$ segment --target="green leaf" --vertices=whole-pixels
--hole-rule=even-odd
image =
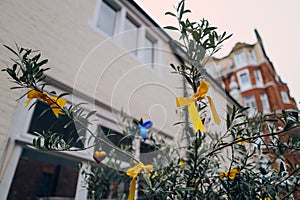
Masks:
[[[66,93],[62,93],[56,98],[59,99],[65,96],[70,95],[69,93],[65,92]]]
[[[179,15],[179,19],[181,20],[184,13],[185,1],[183,0],[181,6],[180,12]]]
[[[8,49],[13,53],[18,56],[19,56],[19,54],[13,50],[13,49],[6,45],[3,45],[4,47]]]
[[[31,59],[35,62],[37,62],[41,56],[41,54],[39,54],[35,56]]]
[[[144,172],[143,177],[149,187],[152,188],[152,185],[150,179],[147,174],[146,175]]]
[[[182,188],[184,187],[178,187],[177,189],[181,191],[193,191],[196,190],[192,187],[188,187]]]
[[[183,11],[184,15],[186,13],[191,13],[191,10],[188,9]]]
[[[31,48],[30,50],[26,50],[28,51],[23,55],[23,59],[26,59],[28,55],[32,52]]]
[[[178,13],[181,6],[184,2],[186,0],[181,0],[183,1],[180,1],[177,8],[177,11]]]
[[[174,13],[170,12],[166,12],[165,15],[170,15],[176,17],[176,15]]]
[[[48,61],[48,59],[46,59],[44,60],[39,63],[36,64],[39,66],[41,66],[47,63]]]
[[[179,29],[173,26],[165,26],[164,29],[175,30],[179,30]]]

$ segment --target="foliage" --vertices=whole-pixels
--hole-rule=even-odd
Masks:
[[[190,136],[190,142],[184,150],[184,156],[177,150],[165,144],[152,138],[151,141],[156,148],[167,147],[171,160],[165,168],[158,168],[157,158],[154,159],[152,164],[155,170],[148,173],[143,167],[135,174],[139,179],[139,198],[150,199],[241,199],[293,199],[293,194],[299,189],[300,168],[296,160],[287,159],[286,154],[293,154],[299,158],[299,135],[296,131],[299,126],[299,111],[295,110],[265,115],[261,114],[252,118],[248,118],[245,113],[247,108],[239,108],[233,107],[226,117],[226,129],[219,133],[214,133],[198,131],[195,133],[191,128],[187,128],[187,133],[186,137]],[[114,151],[123,154],[130,159],[130,166],[136,166],[141,162],[132,155],[133,149],[129,143],[122,147],[128,150],[113,146],[109,141],[105,139],[103,133],[99,134],[88,129],[87,124],[91,123],[91,117],[95,115],[94,111],[87,113],[80,105],[60,106],[45,90],[46,85],[44,72],[50,68],[41,68],[48,60],[40,60],[41,54],[35,54],[35,51],[17,47],[16,51],[5,45],[16,57],[12,66],[4,69],[12,80],[17,86],[11,89],[24,88],[34,90],[39,94],[37,98],[44,100],[48,99],[60,109],[62,114],[78,124],[91,135],[86,140],[95,140],[93,145],[80,148],[71,145],[72,138],[65,139],[57,133],[46,130],[38,135],[32,144],[35,148],[54,151],[81,151],[96,146],[100,148],[104,144],[112,148],[105,166],[82,169],[89,193],[89,197],[93,199],[99,199],[109,191],[112,181],[124,181],[129,183],[130,177],[121,172],[111,171],[107,166],[122,168],[120,160],[114,159]],[[220,34],[216,33],[217,28],[212,26],[204,19],[199,22],[192,22],[184,16],[192,11],[185,8],[185,1],[181,0],[176,9],[177,13],[168,12],[165,14],[177,18],[179,27],[169,26],[164,28],[179,32],[181,36],[179,41],[172,42],[175,51],[181,56],[183,61],[180,66],[171,65],[174,72],[184,77],[189,87],[196,93],[200,82],[204,79],[205,73],[204,67],[209,58],[220,49],[222,43],[231,36],[224,33]],[[131,138],[139,140],[144,139],[139,136],[139,127],[143,122],[129,117],[123,113],[124,134],[125,138]],[[201,101],[196,101],[198,111],[204,109],[207,105]],[[69,94],[64,93],[56,96],[59,99]],[[122,193],[120,199],[125,197]],[[130,167],[126,166],[124,171]],[[21,97],[28,95],[28,92]]]
[[[119,195],[116,190],[112,188],[122,182],[129,185],[130,178],[123,172],[116,170],[120,168],[121,162],[119,161],[114,161],[114,151],[112,151],[108,157],[110,159],[106,162],[110,163],[109,167],[104,164],[100,164],[100,166],[96,166],[96,165],[91,163],[88,167],[85,168],[81,166],[82,171],[80,172],[83,174],[88,192],[88,198],[95,200],[99,200],[105,198],[111,197],[116,198],[120,200],[125,199],[126,195],[125,193]]]

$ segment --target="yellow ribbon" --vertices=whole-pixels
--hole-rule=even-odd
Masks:
[[[243,145],[243,142],[248,143],[250,143],[249,140],[244,140],[244,138],[242,137],[238,137],[236,140],[237,144],[239,145]]]
[[[126,172],[127,175],[132,177],[132,180],[130,184],[130,190],[128,198],[128,200],[133,200],[134,198],[136,187],[136,179],[139,173],[143,171],[144,169],[147,173],[149,177],[151,175],[149,171],[154,169],[153,165],[144,165],[141,161],[139,164],[133,167],[129,168]]]
[[[64,107],[67,101],[65,99],[61,98],[58,99],[57,97],[53,96],[48,96],[48,93],[46,92],[41,93],[41,92],[31,89],[29,89],[27,93],[27,98],[28,98],[25,103],[25,108],[30,103],[32,99],[36,98],[41,99],[48,103],[50,106],[57,119],[59,114],[64,114],[61,109],[63,107]],[[59,106],[59,107],[57,106],[58,104]]]
[[[209,83],[203,80],[202,80],[198,88],[198,92],[193,95],[195,96],[190,98],[180,97],[176,98],[176,101],[177,107],[188,106],[188,110],[192,123],[195,132],[199,131],[200,130],[205,132],[206,131],[198,112],[195,103],[198,100],[200,100],[206,97],[208,100],[215,123],[219,125],[221,121],[219,117],[211,97],[206,95],[209,89],[210,85]]]
[[[223,172],[218,174],[219,178],[223,178],[226,177],[232,180],[234,180],[236,176],[236,175],[240,173],[240,170],[236,168],[234,169],[233,169],[229,171]]]

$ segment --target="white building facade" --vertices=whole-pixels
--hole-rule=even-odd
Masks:
[[[180,136],[183,128],[173,124],[183,119],[175,103],[175,98],[183,95],[183,82],[180,76],[171,73],[170,62],[180,66],[179,61],[169,45],[170,38],[135,2],[122,0],[118,1],[95,0],[87,2],[80,0],[73,1],[69,0],[62,1],[56,0],[39,2],[32,0],[24,2],[16,0],[5,0],[0,2],[0,37],[0,42],[12,47],[15,41],[19,46],[40,50],[43,56],[49,59],[48,66],[52,68],[47,73],[47,79],[52,85],[48,90],[54,90],[58,92],[68,92],[73,95],[66,97],[69,105],[84,102],[89,104],[83,107],[88,111],[97,110],[97,122],[89,126],[91,130],[96,131],[99,126],[111,129],[118,133],[122,133],[122,128],[118,126],[118,117],[121,110],[135,118],[151,119],[154,124],[153,133],[171,142]],[[0,103],[1,116],[0,121],[0,193],[2,199],[30,199],[40,197],[63,197],[67,199],[86,199],[87,192],[83,186],[83,178],[78,169],[78,163],[85,165],[92,160],[94,149],[78,152],[43,152],[34,150],[28,147],[35,137],[34,132],[46,127],[48,121],[55,120],[49,116],[45,119],[41,119],[37,116],[44,105],[38,103],[35,107],[29,110],[23,106],[25,99],[15,101],[24,91],[9,90],[13,83],[8,82],[6,73],[0,73],[0,86],[1,90]],[[226,115],[227,107],[237,103],[214,81],[208,76],[207,78],[211,85],[210,95],[214,100],[218,112],[223,122]],[[3,48],[0,51],[0,62],[2,69],[11,64],[9,60],[13,55]],[[216,130],[220,128],[212,124],[210,130]],[[87,133],[76,133],[83,136]],[[57,131],[63,128],[57,126]]]

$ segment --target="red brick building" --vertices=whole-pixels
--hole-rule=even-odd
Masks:
[[[277,73],[264,48],[262,40],[256,29],[255,31],[257,42],[253,44],[241,43],[240,42],[236,44],[228,55],[222,58],[212,58],[211,62],[206,66],[207,72],[219,82],[228,93],[239,102],[242,106],[249,107],[248,113],[249,118],[259,112],[264,113],[270,113],[276,111],[280,116],[281,110],[297,109],[297,105],[293,97],[291,97],[287,84],[283,82]],[[287,150],[282,157],[286,167],[287,159],[294,165],[299,161],[300,156],[299,152]],[[278,158],[275,153],[270,152],[269,156],[259,158],[260,162],[271,160],[275,161],[273,167],[278,168],[282,160]],[[295,133],[300,133],[299,128],[293,130],[280,135],[280,140],[286,141],[286,136],[291,136]],[[294,196],[297,200],[300,196],[300,192],[294,192]],[[266,153],[271,149],[265,149]]]
[[[228,55],[222,58],[212,58],[212,61],[207,66],[207,72],[217,79],[218,81],[241,105],[249,107],[249,116],[251,116],[257,112],[268,113],[279,110],[297,108],[294,98],[290,96],[289,88],[286,83],[283,82],[278,74],[277,74],[273,64],[270,60],[265,51],[261,37],[255,29],[257,41],[255,44],[237,43]]]

